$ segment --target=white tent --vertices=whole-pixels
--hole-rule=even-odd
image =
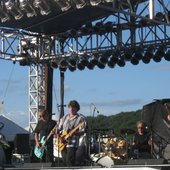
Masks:
[[[16,134],[28,134],[30,133],[23,128],[18,125],[9,119],[2,115],[0,115],[0,123],[4,125],[4,127],[0,130],[0,134],[1,133],[5,136],[6,140],[6,141],[10,142],[8,141],[14,141]]]

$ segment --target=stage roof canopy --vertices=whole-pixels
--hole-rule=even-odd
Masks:
[[[64,32],[70,29],[76,29],[87,23],[110,15],[115,13],[121,5],[121,9],[125,10],[129,8],[129,4],[124,0],[120,1],[114,0],[59,0],[29,0],[30,1],[22,0],[19,1],[17,0],[14,1],[8,0],[1,2],[0,11],[0,19],[1,21],[0,26],[5,27],[21,29],[38,33],[49,34],[55,34]],[[134,5],[142,2],[147,0],[131,0],[130,3]]]

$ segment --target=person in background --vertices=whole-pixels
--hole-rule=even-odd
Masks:
[[[42,137],[48,138],[47,137],[53,129],[55,127],[56,123],[55,121],[51,119],[49,114],[48,114],[46,110],[40,110],[39,114],[40,118],[38,122],[34,131],[35,142],[37,147],[40,148],[42,143],[41,142]],[[48,141],[47,140],[46,147],[48,149],[46,149],[44,154],[42,158],[42,162],[53,162],[53,135],[51,135],[51,136]]]
[[[144,122],[140,120],[140,121],[137,122],[137,132],[134,136],[133,145],[133,151],[135,154],[137,159],[138,158],[151,158],[152,141],[151,138],[150,133],[146,131],[146,128]]]
[[[61,151],[62,158],[63,162],[63,165],[68,167],[75,166],[76,164],[76,152],[78,147],[83,143],[80,142],[83,142],[85,133],[86,133],[86,122],[85,117],[80,114],[76,113],[80,110],[80,106],[79,103],[75,100],[71,100],[68,105],[68,114],[62,117],[59,121],[59,125],[56,131],[56,133],[58,137],[59,140],[57,141],[61,141],[64,143],[64,147]],[[66,136],[69,136],[66,140],[65,139]],[[82,156],[79,151],[79,157],[80,155]],[[68,135],[64,135],[65,132]],[[58,146],[59,148],[59,143]]]

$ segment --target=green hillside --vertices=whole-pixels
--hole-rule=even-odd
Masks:
[[[96,130],[112,129],[116,135],[119,135],[121,130],[124,129],[131,129],[136,131],[136,122],[141,119],[141,110],[137,110],[137,111],[126,112],[122,112],[118,114],[109,116],[101,115],[97,115],[99,116],[92,118],[94,117],[87,117],[87,121],[89,126],[91,130]]]

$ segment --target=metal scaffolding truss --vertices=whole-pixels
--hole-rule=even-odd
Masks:
[[[30,32],[25,30],[15,29],[11,29],[4,27],[0,28],[0,59],[9,60],[13,62],[19,62],[21,66],[30,66],[29,77],[29,125],[31,132],[34,128],[38,119],[38,109],[45,106],[44,100],[45,96],[46,85],[44,64],[56,68],[60,67],[61,60],[69,60],[73,58],[75,59],[77,64],[83,59],[90,60],[95,57],[98,58],[103,56],[108,59],[113,55],[119,59],[123,59],[125,63],[131,61],[130,59],[134,56],[137,51],[141,51],[141,58],[137,59],[141,61],[143,56],[145,55],[148,50],[152,48],[153,56],[161,48],[164,52],[166,54],[170,55],[170,26],[170,1],[156,0],[154,1],[154,7],[153,18],[150,19],[149,1],[137,1],[125,0],[121,1],[119,0],[111,6],[106,6],[102,4],[98,4],[100,8],[111,12],[111,15],[82,24],[82,26],[78,28],[71,28],[64,32],[53,35],[45,35],[43,34]],[[127,51],[131,54],[131,58],[126,58]],[[114,63],[120,66],[125,66],[117,63]],[[161,56],[161,59],[165,56]],[[170,61],[169,57],[167,61]]]
[[[45,109],[45,87],[46,81],[45,77],[46,73],[43,65],[31,65],[29,69],[29,114],[29,130],[32,132],[34,129],[37,123],[39,117],[38,112],[39,109]]]

